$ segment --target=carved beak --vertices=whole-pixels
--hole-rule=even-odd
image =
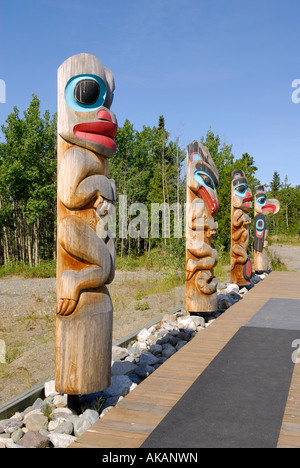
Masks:
[[[262,211],[264,212],[266,211],[271,212],[275,214],[278,213],[278,212],[280,208],[280,204],[278,200],[267,200],[267,203],[262,207]]]

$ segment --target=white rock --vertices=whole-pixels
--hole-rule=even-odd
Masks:
[[[55,389],[55,380],[51,380],[47,382],[45,382],[44,386],[44,390],[45,396],[46,398],[50,396],[54,396],[59,394]]]
[[[229,294],[233,292],[237,294],[239,293],[239,286],[237,284],[231,283],[233,284],[229,284],[226,289],[226,292]]]
[[[129,389],[129,393],[133,391],[138,385],[137,384],[133,382],[130,387]]]
[[[141,330],[137,336],[138,341],[141,342],[145,343],[149,337],[150,337],[151,333],[150,331],[144,328],[145,329]]]
[[[56,408],[52,411],[51,416],[52,420],[56,421],[57,420],[66,420],[73,416],[73,412],[69,408],[65,408]]]
[[[56,428],[57,427],[64,422],[65,422],[65,419],[58,419],[54,421],[52,419],[48,424],[48,430],[49,432],[53,432]]]
[[[180,318],[178,321],[178,325],[180,329],[191,330],[196,331],[197,327],[197,326],[193,320],[189,317],[185,317],[187,318]]]
[[[57,407],[66,407],[67,405],[67,395],[55,395],[53,400],[53,404]]]
[[[116,345],[112,346],[112,353],[113,361],[117,361],[125,359],[128,355],[129,354],[126,348],[125,348],[118,346],[114,346]]]
[[[83,417],[88,420],[91,424],[92,426],[99,418],[99,413],[97,411],[89,409],[88,409],[84,411],[85,412],[81,414],[80,417]]]
[[[261,277],[262,280],[266,278],[266,275],[264,274],[260,274],[258,275],[260,279]]]
[[[76,439],[76,437],[74,436],[69,435],[65,434],[53,433],[48,436],[52,444],[57,448],[66,448],[73,443]]]

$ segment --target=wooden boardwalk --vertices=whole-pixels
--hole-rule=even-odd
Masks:
[[[72,444],[71,448],[139,448],[149,435],[205,369],[235,334],[242,327],[272,298],[287,299],[300,299],[300,273],[288,272],[273,272],[263,281],[258,284],[246,294],[244,298],[225,312],[206,329],[197,334],[191,341],[170,358],[121,401],[102,418],[98,421]],[[278,443],[278,448],[300,447],[300,364],[295,364],[294,371]]]

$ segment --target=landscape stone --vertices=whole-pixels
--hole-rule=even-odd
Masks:
[[[231,283],[233,284],[229,284],[226,289],[226,292],[229,294],[233,292],[237,294],[239,293],[239,286],[237,284]]]
[[[24,421],[26,428],[30,431],[38,431],[41,429],[47,429],[48,427],[48,420],[46,416],[45,416],[40,412],[34,412],[40,410],[34,410],[25,416]]]
[[[51,417],[52,420],[64,419],[66,420],[73,416],[73,413],[71,409],[67,408],[55,408],[52,412],[50,417]]]
[[[58,408],[62,408],[67,406],[67,395],[55,395],[53,399],[53,404]]]
[[[33,410],[37,409],[41,409],[44,405],[44,401],[40,398],[37,398],[33,404],[32,407]]]
[[[70,421],[65,421],[57,425],[54,430],[54,433],[58,433],[71,435],[73,432],[74,427],[72,422]]]
[[[134,373],[135,374],[128,374],[128,376],[133,383],[139,384],[143,381],[142,380],[138,375]]]
[[[76,439],[76,437],[71,435],[63,434],[51,433],[53,434],[49,434],[49,439],[55,448],[66,448],[73,443]]]
[[[112,359],[113,361],[117,361],[125,359],[129,354],[128,350],[125,348],[118,346],[114,346],[116,345],[112,346]]]
[[[142,354],[140,360],[140,365],[145,364],[149,364],[147,365],[152,366],[155,364],[159,362],[159,358],[158,358],[155,356],[150,352],[145,352],[147,353]]]
[[[19,445],[26,448],[44,448],[49,447],[49,439],[38,432],[29,430],[29,431],[25,433],[23,437],[19,440],[18,445]]]
[[[201,316],[194,315],[190,316],[191,320],[195,323],[196,327],[200,326],[204,328],[205,328],[205,319]]]
[[[135,368],[137,367],[136,364],[126,360],[124,361],[120,361],[114,362],[111,369],[112,375],[125,375],[134,372]]]
[[[23,426],[23,422],[22,421],[14,420],[9,420],[6,424],[4,428],[5,433],[11,434]]]
[[[78,437],[83,434],[86,430],[90,428],[92,425],[86,418],[78,416],[79,417],[77,417],[73,419],[72,417],[72,421],[74,426],[74,433],[75,437]]]
[[[5,431],[4,429],[7,423],[9,423],[10,419],[2,419],[4,420],[0,420],[0,434],[4,433]]]
[[[55,389],[55,380],[52,380],[45,382],[44,387],[44,393],[46,398],[50,396],[53,396],[58,394]]]
[[[185,317],[187,318],[180,318],[178,321],[178,325],[180,329],[191,330],[197,331],[196,330],[197,327],[195,323],[190,317]]]
[[[24,436],[24,433],[21,428],[18,428],[16,431],[11,434],[11,438],[15,444],[16,443]]]
[[[143,342],[145,343],[151,334],[150,330],[149,332],[145,327],[143,330],[141,330],[137,336],[137,338],[139,342]]]
[[[162,346],[158,344],[154,344],[150,346],[150,352],[154,355],[161,354],[162,350]]]
[[[154,367],[147,364],[141,364],[136,368],[135,372],[140,378],[144,379],[149,376],[149,375],[155,371],[155,369]]]
[[[110,396],[121,395],[123,396],[128,393],[132,384],[132,382],[128,376],[122,375],[118,375],[116,376],[112,376],[111,379],[111,385],[106,389],[105,390]]]
[[[84,417],[86,419],[93,425],[99,418],[99,413],[97,411],[90,409],[88,409],[84,411],[84,413],[79,417]]]
[[[172,346],[167,346],[169,347],[164,348],[162,352],[162,356],[168,358],[172,356],[172,355],[176,353],[176,349]]]

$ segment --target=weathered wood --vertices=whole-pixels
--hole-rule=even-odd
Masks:
[[[244,172],[240,170],[232,172],[231,210],[231,282],[236,284],[239,286],[245,286],[249,285],[252,274],[252,266],[248,251],[249,241],[249,227],[251,222],[251,218],[248,214],[252,208],[252,202],[253,198],[251,189],[249,187],[247,179]]]
[[[217,234],[218,225],[214,220],[214,215],[217,213],[219,205],[217,194],[217,189],[219,182],[219,177],[217,169],[209,153],[208,149],[198,142],[195,141],[188,145],[187,152],[187,215],[186,238],[186,310],[190,312],[211,312],[216,311],[218,307],[217,298],[217,280],[214,275],[214,269],[218,259],[217,252],[212,245],[212,240]]]
[[[267,216],[271,213],[276,214],[280,209],[280,202],[275,199],[267,199],[265,187],[260,185],[255,187],[255,208],[254,231],[254,269],[256,273],[261,273],[271,271],[271,266],[270,261],[265,248],[269,245],[266,239],[268,233],[267,226]]]
[[[97,58],[89,54],[79,54],[66,60],[58,70],[58,176],[57,189],[58,193],[57,216],[57,304],[56,327],[56,388],[59,392],[74,395],[92,393],[106,388],[110,383],[112,336],[112,317],[113,309],[109,293],[105,285],[110,283],[114,277],[115,259],[114,242],[107,228],[107,215],[116,199],[115,182],[108,178],[108,159],[115,155],[116,147],[114,139],[117,132],[117,124],[116,117],[110,110],[114,88],[114,81],[111,71],[105,68]]]

